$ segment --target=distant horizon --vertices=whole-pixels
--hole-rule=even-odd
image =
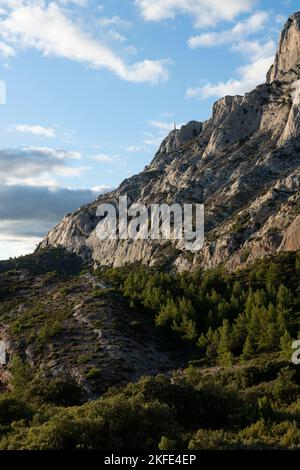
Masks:
[[[103,1],[101,5],[92,0],[55,1],[21,0],[17,2],[1,1],[0,76],[6,87],[6,104],[0,105],[1,133],[0,166],[0,260],[30,253],[46,234],[64,215],[95,199],[97,195],[115,188],[125,179],[141,171],[152,159],[160,143],[177,122],[178,127],[192,120],[203,121],[210,117],[212,104],[223,95],[244,94],[265,81],[265,76],[274,58],[280,32],[289,15],[300,8],[296,1],[250,0],[239,2],[233,0],[214,2],[213,6],[202,0],[195,0],[194,5],[163,0]]]

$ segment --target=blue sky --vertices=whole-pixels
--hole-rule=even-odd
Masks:
[[[190,120],[204,120],[209,118],[213,101],[226,94],[243,94],[262,82],[276,50],[278,35],[288,15],[299,9],[299,2],[274,0],[58,0],[50,2],[41,0],[0,0],[0,79],[6,84],[6,104],[0,106],[0,259],[31,252],[39,240],[64,214],[93,199],[101,192],[117,186],[124,179],[143,169],[151,160],[161,141],[176,121],[178,126]]]

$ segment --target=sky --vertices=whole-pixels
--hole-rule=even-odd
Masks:
[[[300,8],[300,1],[289,0],[7,0],[0,0],[0,185],[0,260],[32,252],[40,240],[63,216],[115,187],[124,179],[139,172],[151,161],[161,142],[176,123],[177,127],[191,120],[203,121],[209,118],[213,102],[225,95],[244,94],[265,80],[266,73],[273,61],[280,31],[289,15]]]

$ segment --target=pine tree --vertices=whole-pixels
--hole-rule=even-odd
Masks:
[[[282,308],[286,309],[290,309],[293,305],[294,297],[291,291],[287,287],[282,284],[281,284],[278,289],[276,299],[278,304],[282,306]]]
[[[251,317],[251,314],[254,302],[254,293],[252,289],[250,289],[246,300],[245,309],[245,316],[247,321],[249,321]]]
[[[32,378],[32,371],[28,362],[23,361],[20,356],[16,355],[12,358],[11,371],[12,376],[11,383],[13,390],[14,394],[19,398],[23,397],[26,392],[28,385]]]
[[[279,264],[272,262],[269,266],[269,267],[266,274],[266,282],[267,290],[270,294],[275,295],[277,289],[280,284],[282,277],[282,272]]]
[[[164,436],[162,436],[161,440],[158,445],[159,450],[163,451],[172,450],[176,450],[176,441],[170,439]]]
[[[184,297],[179,300],[178,309],[179,314],[183,317],[184,316],[185,316],[190,319],[193,319],[195,315],[195,311],[192,304],[191,300]]]
[[[209,342],[207,347],[206,356],[209,360],[215,360],[217,357],[217,352],[220,339],[220,335],[218,330],[213,331],[211,327],[210,327],[207,333],[207,337]]]
[[[197,331],[196,324],[193,320],[188,318],[186,314],[183,314],[181,321],[182,322],[176,322],[178,321],[174,320],[172,327],[173,330],[179,332],[177,333],[181,333],[183,339],[190,341],[194,341],[196,339],[197,335]]]
[[[212,289],[208,297],[210,303],[213,307],[217,307],[220,302],[221,302],[222,298],[217,292],[215,289]]]
[[[268,298],[266,293],[265,290],[261,289],[259,289],[254,292],[254,299],[253,303],[258,307],[267,306],[268,304]]]
[[[292,316],[291,314],[294,301],[294,297],[290,290],[283,285],[280,285],[276,298],[277,302],[276,308],[278,313],[278,327],[282,335],[288,325],[292,320]]]
[[[292,342],[293,342],[291,337],[287,330],[285,330],[284,334],[281,336],[280,341],[280,346],[281,352],[280,356],[284,359],[286,359],[291,360],[292,354],[293,353],[292,346]]]
[[[279,314],[277,311],[277,329],[279,337],[283,335],[286,329],[286,320],[284,312],[280,311],[279,310]]]
[[[256,352],[261,333],[261,315],[262,311],[265,312],[265,311],[264,307],[260,306],[259,306],[254,303],[252,306],[250,313],[250,317],[247,326],[248,335],[251,337],[252,344]]]
[[[236,318],[238,314],[241,310],[242,308],[241,299],[232,295],[230,298],[229,315],[227,316],[231,319]]]
[[[232,365],[233,356],[230,350],[230,327],[229,322],[227,319],[223,319],[223,324],[219,331],[220,331],[220,338],[218,348],[217,350],[218,354],[218,363],[223,366],[228,366]]]
[[[269,303],[268,309],[264,308],[261,310],[260,321],[260,333],[258,341],[258,352],[270,352],[278,349],[279,340],[280,334],[278,331],[277,316],[277,311],[273,304]]]
[[[161,288],[149,285],[151,284],[149,283],[148,282],[142,294],[142,297],[144,306],[154,311],[158,311],[161,304],[162,304],[165,297],[165,293],[163,292]]]
[[[205,354],[207,347],[209,343],[207,336],[202,333],[198,339],[197,342],[197,346],[202,353]]]
[[[247,335],[247,322],[246,317],[244,313],[241,313],[236,319],[232,327],[231,339],[232,345],[232,350],[236,355],[240,355],[242,351]]]
[[[269,324],[266,334],[265,346],[264,350],[267,352],[273,352],[277,350],[278,350],[279,343],[278,341],[280,336],[277,328],[275,322],[274,324],[273,322]]]
[[[156,316],[155,321],[156,326],[160,326],[161,327],[166,326],[171,323],[178,318],[178,311],[177,306],[172,298],[168,298],[166,303],[161,306],[160,310],[158,315]]]
[[[243,349],[242,358],[243,360],[247,360],[252,359],[255,353],[255,346],[254,346],[252,337],[249,335],[248,335],[245,342]]]
[[[232,293],[236,298],[240,298],[243,294],[243,290],[240,282],[239,281],[235,281],[232,288]]]
[[[231,307],[229,303],[224,299],[222,299],[219,303],[217,309],[217,318],[220,320],[228,318],[229,315],[231,311]]]

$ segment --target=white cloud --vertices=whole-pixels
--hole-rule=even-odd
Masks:
[[[85,166],[72,167],[64,166],[60,166],[54,169],[55,172],[55,175],[62,177],[78,177],[82,175],[82,173],[91,169],[91,167]]]
[[[148,147],[158,147],[161,143],[163,139],[174,127],[174,122],[163,121],[163,120],[158,119],[156,120],[152,120],[148,121],[148,125],[152,127],[154,130],[150,132],[146,131],[144,133],[145,137],[143,140],[143,144],[147,146]]]
[[[127,39],[125,35],[120,33],[117,29],[127,29],[133,26],[131,22],[122,18],[118,16],[114,16],[110,17],[102,17],[97,20],[98,25],[105,30],[105,35],[114,41],[121,43],[124,43]]]
[[[125,148],[126,151],[130,153],[137,153],[141,151],[142,149],[142,147],[140,146],[129,146]]]
[[[156,147],[160,145],[162,141],[162,134],[160,133],[159,135],[155,135],[149,132],[144,132],[145,137],[143,141],[143,144],[147,146],[153,147],[154,146]]]
[[[258,11],[251,16],[245,20],[237,23],[232,29],[223,31],[213,32],[204,33],[200,35],[191,37],[188,42],[189,46],[192,48],[217,46],[225,44],[229,44],[235,41],[240,40],[257,32],[262,29],[268,20],[269,16],[266,12]]]
[[[28,146],[30,147],[22,147],[24,148],[20,149],[29,154],[38,154],[45,155],[52,158],[60,160],[81,160],[82,156],[80,152],[74,151],[67,151],[63,149],[59,149],[48,147],[34,147]]]
[[[277,14],[279,15],[276,15],[275,19],[276,23],[283,24],[284,24],[286,20],[286,16],[281,14]]]
[[[58,0],[57,3],[64,5],[73,4],[83,7],[87,5],[88,1],[89,0]]]
[[[13,235],[7,236],[0,235],[0,260],[4,260],[10,258],[21,256],[32,253],[35,249],[37,245],[42,239],[35,237],[30,237],[26,238]]]
[[[67,213],[69,213],[81,206],[95,200],[96,195],[106,192],[112,188],[105,185],[89,189],[50,188],[44,187],[17,185],[12,186],[0,185],[0,259],[6,259],[10,256],[18,256],[23,254],[32,252],[36,245],[47,232]]]
[[[30,133],[34,135],[46,137],[55,137],[55,131],[53,128],[49,128],[39,125],[32,125],[20,124],[7,128],[9,129],[6,130],[10,132],[15,131],[23,133]]]
[[[196,27],[210,27],[215,25],[221,21],[230,21],[237,17],[238,15],[249,11],[254,7],[256,0],[185,0],[135,0],[135,2],[140,9],[144,18],[149,21],[159,21],[165,19],[173,18],[180,13],[190,14],[194,19]]]
[[[105,27],[117,26],[120,27],[129,27],[132,25],[130,21],[126,20],[123,19],[118,16],[114,16],[110,17],[102,17],[97,20],[97,22],[100,26]]]
[[[15,53],[14,49],[7,44],[1,41],[0,42],[0,55],[5,58],[9,58],[14,56],[15,54]]]
[[[276,48],[276,46],[273,40],[271,40],[265,43],[261,43],[257,41],[241,41],[231,47],[232,52],[240,52],[253,62],[261,59],[274,56]]]
[[[70,152],[60,149],[55,149],[47,147],[22,147],[15,149],[0,149],[0,185],[13,185],[17,184],[41,186],[57,186],[57,182],[56,177],[66,176],[73,177],[81,175],[88,168],[83,166],[72,166],[69,164],[82,158],[79,152],[70,151]]]
[[[105,163],[114,163],[119,161],[120,159],[120,155],[116,154],[112,154],[101,153],[94,155],[88,157],[92,160],[96,162]]]
[[[176,125],[177,130],[178,129],[180,128],[185,124],[183,123],[176,123],[175,120],[171,121],[155,120],[151,120],[147,123],[152,127],[158,129],[163,135],[165,132],[169,132],[173,130]]]
[[[167,122],[155,120],[148,121],[149,125],[162,131],[171,131],[174,127],[174,121],[172,122]]]
[[[145,130],[144,134],[144,138],[142,143],[148,147],[158,147],[167,134],[174,129],[174,124],[178,130],[184,123],[175,123],[174,113],[163,113],[156,119],[150,120],[146,123],[152,128],[150,132]],[[170,117],[174,117],[174,120],[170,121]]]
[[[95,186],[91,188],[92,191],[98,194],[102,194],[113,190],[113,187],[106,185],[98,185],[100,186]]]
[[[258,85],[265,82],[267,71],[274,61],[274,57],[276,46],[273,40],[262,43],[258,41],[240,40],[232,45],[230,51],[241,53],[248,59],[249,63],[237,69],[237,77],[224,81],[220,81],[216,83],[209,82],[197,87],[189,87],[186,93],[188,97],[196,97],[203,99],[214,97],[220,97],[228,95],[243,95],[253,89]]]
[[[25,0],[24,4],[12,8],[7,16],[0,21],[0,33],[5,41],[19,48],[34,48],[42,52],[45,56],[50,55],[88,64],[91,67],[96,69],[105,68],[114,73],[122,79],[133,82],[150,82],[154,83],[168,79],[167,60],[145,60],[131,64],[126,64],[119,55],[115,53],[108,47],[81,29],[79,25],[71,20],[66,11],[53,2],[47,5],[41,0]]]
[[[222,97],[228,95],[244,95],[245,93],[250,91],[259,84],[265,82],[266,73],[273,62],[274,56],[264,58],[260,58],[257,60],[238,69],[238,74],[241,78],[235,79],[231,78],[230,80],[223,82],[211,83],[211,82],[199,87],[190,87],[187,91],[187,96],[192,97],[197,97],[203,99],[213,97]]]
[[[125,42],[127,38],[125,36],[118,32],[114,30],[109,30],[108,32],[108,36],[114,41],[121,43],[123,43]]]
[[[174,117],[174,113],[172,112],[163,112],[160,116],[160,118],[164,118],[162,119]]]

